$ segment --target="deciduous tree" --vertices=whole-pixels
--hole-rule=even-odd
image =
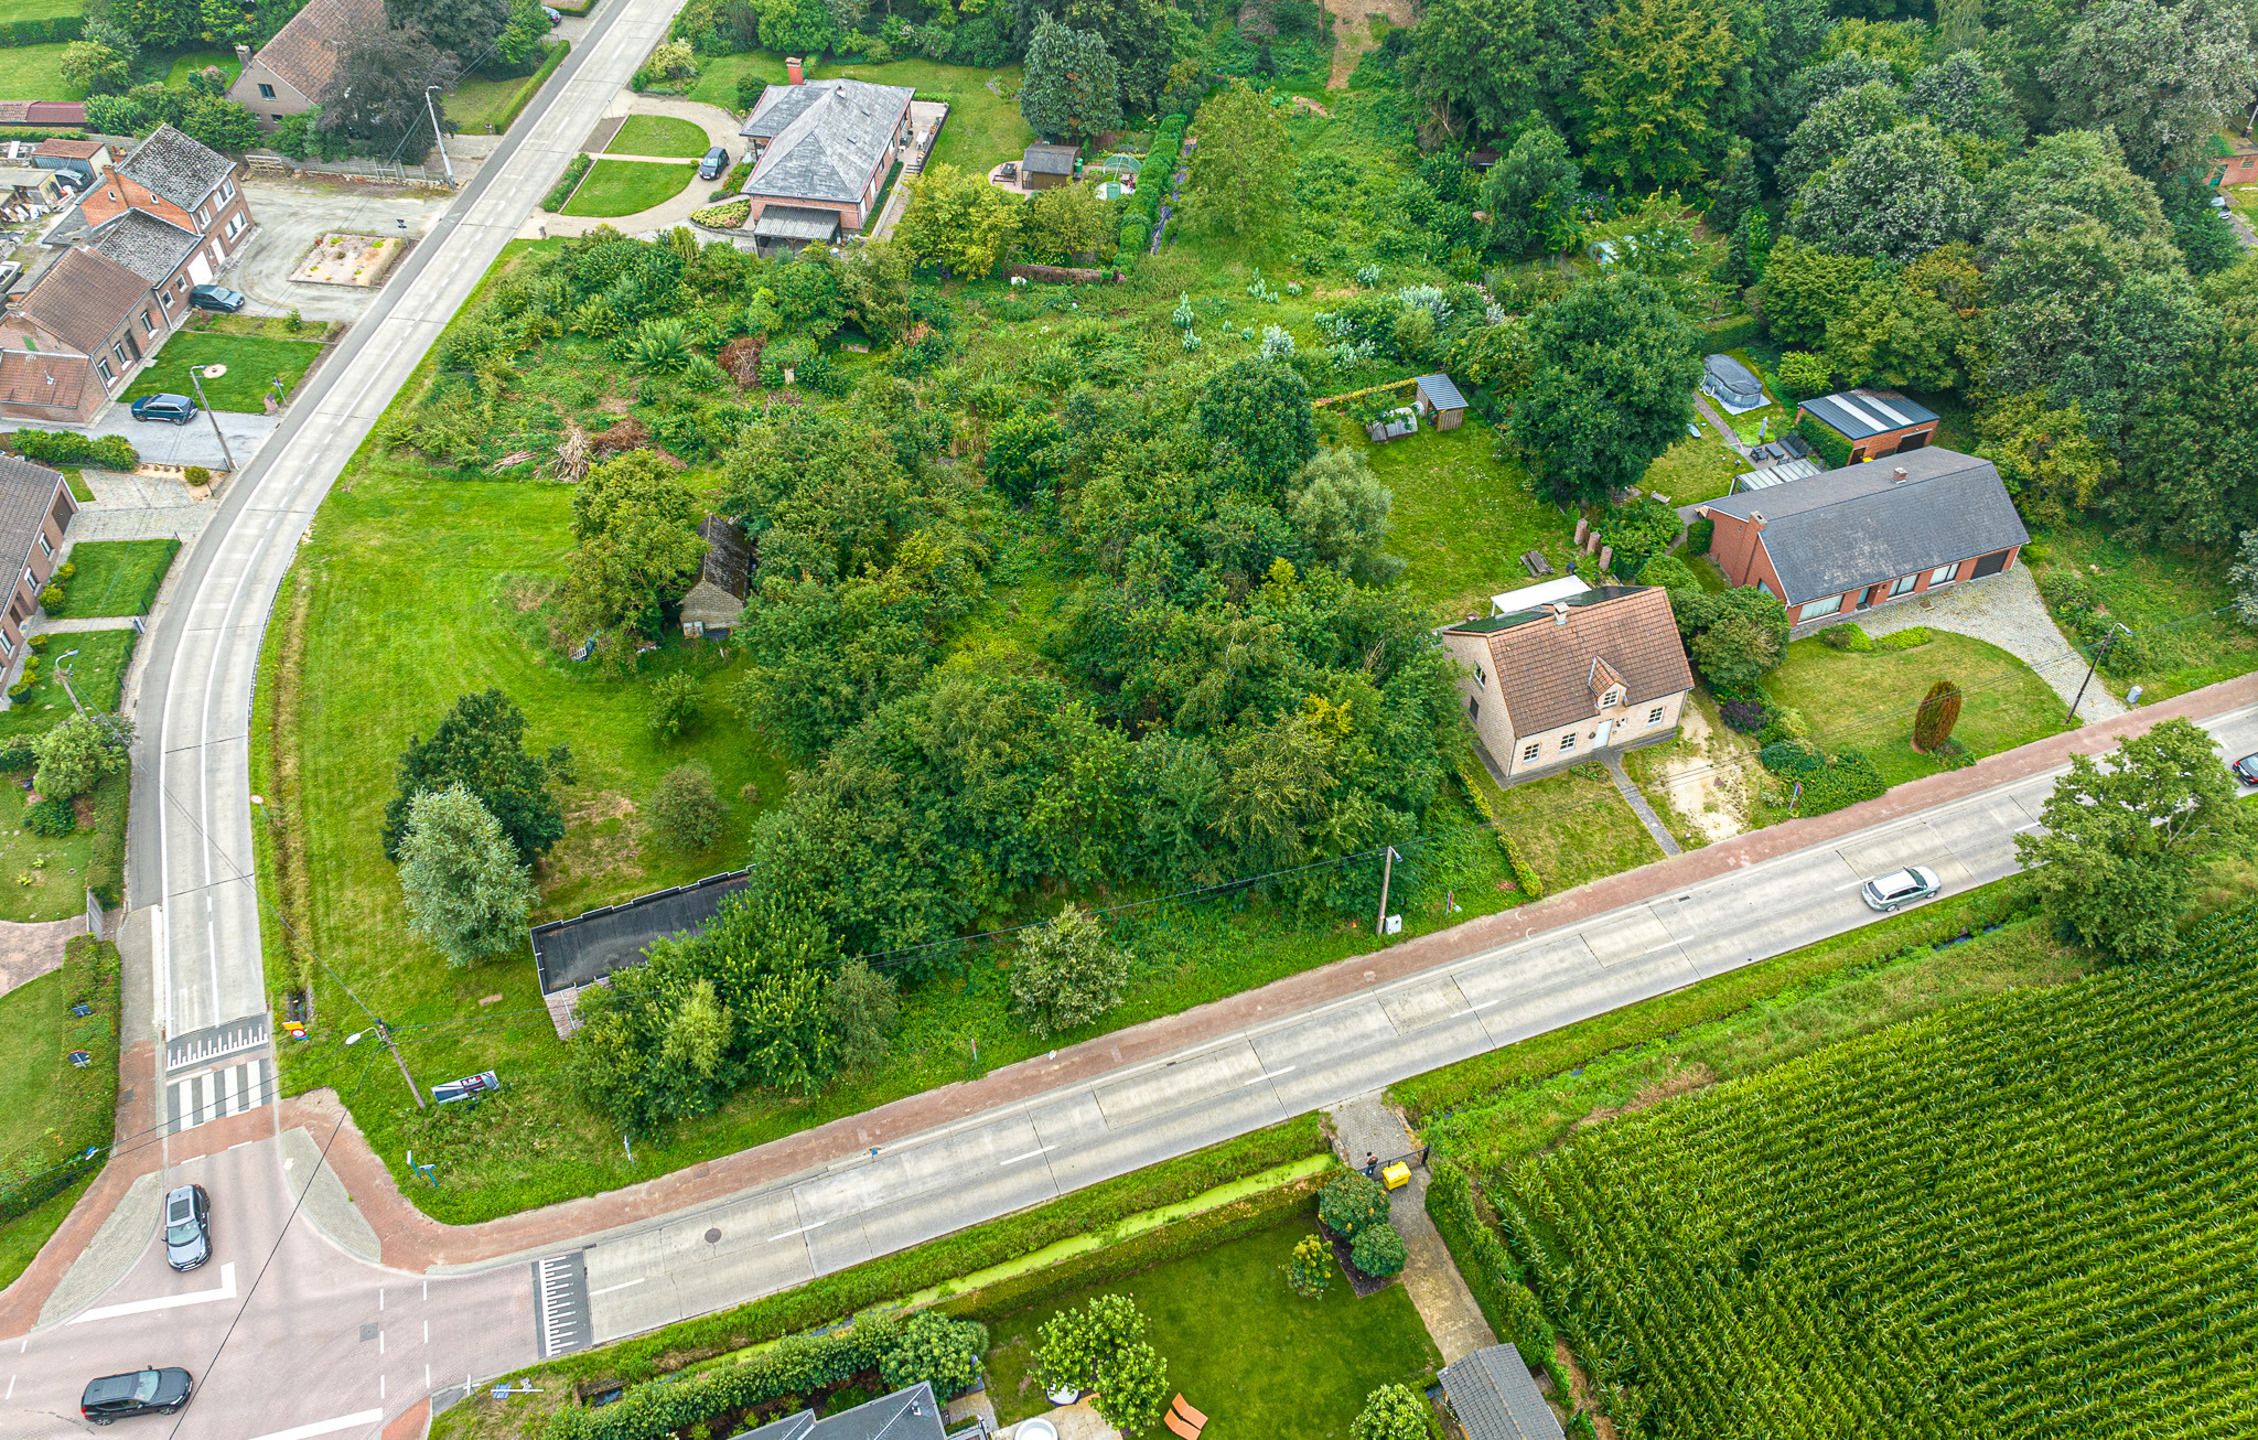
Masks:
[[[1861,142],[1893,130],[1904,121],[1903,96],[1895,84],[1885,80],[1873,80],[1820,98],[1789,136],[1773,175],[1780,194],[1792,199],[1804,185]]]
[[[1243,465],[1247,478],[1266,492],[1274,493],[1316,456],[1317,444],[1314,418],[1307,384],[1291,366],[1275,361],[1246,358],[1226,368],[1209,380],[1196,406],[1198,430],[1224,460]]]
[[[678,765],[667,772],[652,795],[650,817],[653,828],[665,843],[683,851],[700,851],[710,848],[720,838],[727,814],[708,766],[695,762]]]
[[[577,550],[565,584],[565,604],[576,633],[595,633],[621,627],[645,636],[655,636],[661,628],[664,606],[681,598],[697,576],[708,546],[697,529],[706,507],[675,470],[651,450],[635,450],[594,466],[574,491],[572,509]]]
[[[1094,1407],[1107,1422],[1125,1434],[1135,1434],[1156,1424],[1168,1403],[1165,1364],[1145,1339],[1146,1319],[1128,1296],[1111,1293],[1094,1297],[1082,1307],[1062,1311],[1040,1326],[1035,1369],[1046,1390],[1096,1391]]]
[[[1102,33],[1074,29],[1046,15],[1039,18],[1026,52],[1024,78],[1019,97],[1022,116],[1038,136],[1082,145],[1100,133],[1120,128],[1122,117],[1118,68]]]
[[[2150,0],[2098,0],[2077,14],[2047,75],[2058,97],[2056,124],[2113,130],[2135,169],[2158,175],[2196,159],[2223,114],[2234,112],[2247,98],[2254,61],[2250,11],[2232,0],[2180,0],[2171,6]]]
[[[1293,161],[1285,126],[1267,99],[1236,80],[1201,105],[1194,127],[1198,145],[1189,162],[1184,207],[1186,225],[1205,233],[1235,237],[1262,231],[1285,209],[1293,176]]]
[[[1118,1004],[1128,980],[1129,954],[1110,940],[1101,924],[1085,910],[1069,903],[1051,920],[1027,932],[1011,970],[1011,990],[1015,1008],[1038,1037],[1090,1024]]]
[[[1361,449],[1326,449],[1303,468],[1285,499],[1285,511],[1313,558],[1367,584],[1387,584],[1402,573],[1406,561],[1385,552],[1393,495],[1372,471]]]
[[[1480,203],[1488,215],[1487,242],[1490,248],[1519,260],[1543,253],[1561,253],[1574,248],[1579,232],[1575,209],[1583,175],[1560,132],[1540,117],[1532,115],[1510,147],[1484,177]]]
[[[917,177],[897,232],[897,240],[917,262],[939,266],[959,278],[974,279],[991,275],[1017,238],[1026,215],[1024,202],[986,182],[984,176],[968,173],[946,163],[933,165]]]
[[[1615,274],[1581,284],[1538,316],[1530,327],[1534,354],[1530,383],[1515,404],[1512,435],[1530,459],[1538,482],[1555,501],[1597,502],[1638,481],[1654,459],[1685,433],[1700,372],[1694,331],[1653,282],[1642,276]]]
[[[508,21],[508,0],[385,0],[386,17],[392,31],[417,30],[444,54],[452,57],[458,69],[468,69],[488,58],[486,51]],[[356,75],[351,83],[361,83]]]
[[[1731,133],[1749,109],[1748,60],[1756,39],[1753,17],[1737,8],[1694,0],[1619,0],[1596,23],[1580,91],[1581,134],[1588,168],[1626,190],[1641,193],[1668,187],[1696,185],[1722,165]],[[1737,25],[1748,25],[1750,34],[1737,33]]]
[[[2230,846],[2245,843],[2258,823],[2258,809],[2237,803],[2237,788],[2207,731],[2176,717],[2121,741],[2104,761],[2076,754],[2041,811],[2042,830],[2016,835],[2017,854],[2052,916],[2085,943],[2124,960],[2156,959],[2170,953],[2197,861]]]
[[[399,850],[399,878],[411,931],[429,942],[457,967],[522,944],[527,917],[538,894],[528,869],[513,849],[498,820],[460,783],[418,794],[410,804]]]
[[[1029,250],[1041,260],[1063,264],[1076,264],[1079,257],[1097,258],[1110,250],[1112,213],[1091,184],[1084,181],[1039,192],[1031,199],[1025,237]]]
[[[349,37],[341,47],[329,87],[318,99],[323,130],[384,154],[419,160],[433,142],[425,87],[449,87],[462,71],[458,62],[418,30],[381,29]],[[447,125],[444,94],[431,94],[430,104],[437,107],[442,126]]]
[[[1832,252],[1903,264],[1942,245],[1971,238],[1976,216],[1974,193],[1934,126],[1921,120],[1863,140],[1802,188],[1788,219],[1797,236]]]
[[[1351,1426],[1351,1440],[1429,1440],[1436,1432],[1432,1408],[1418,1392],[1403,1384],[1388,1384],[1372,1391]]]
[[[840,1061],[843,1070],[865,1070],[875,1067],[884,1058],[899,1010],[898,988],[892,978],[860,959],[849,959],[839,966],[832,977],[828,999],[833,1027],[838,1033]]]
[[[133,731],[129,722],[115,715],[90,716],[75,713],[31,741],[35,759],[34,788],[46,799],[68,801],[93,789],[105,779],[127,770]]]
[[[524,713],[496,688],[461,696],[428,740],[412,737],[398,764],[398,791],[386,810],[383,832],[385,855],[395,861],[415,797],[460,783],[496,818],[521,860],[529,863],[562,839],[564,824],[560,805],[551,788],[554,783],[569,783],[572,757],[560,744],[544,758],[529,754],[522,745],[527,723]]]

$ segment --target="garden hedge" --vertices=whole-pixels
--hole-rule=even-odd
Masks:
[[[81,38],[84,20],[81,14],[27,19],[0,20],[0,48],[72,42]],[[17,138],[11,131],[8,138]]]
[[[1481,782],[1485,777],[1475,774],[1475,761],[1469,756],[1461,756],[1457,764],[1456,773],[1463,789],[1496,836],[1507,861],[1516,888],[1531,902],[1542,899],[1545,893],[1542,881],[1507,830],[1490,798],[1490,788]]]
[[[86,1049],[95,1058],[86,1068],[69,1070],[59,1083],[68,1087],[68,1114],[48,1132],[53,1144],[6,1158],[7,1171],[0,1173],[0,1222],[17,1218],[103,1168],[114,1134],[118,1082],[119,952],[114,945],[80,934],[67,943],[62,967],[63,983],[55,1002],[64,1011],[57,1024],[63,1049]],[[70,1006],[89,1004],[92,1013],[83,1017],[69,1015]]]
[[[1469,1176],[1450,1159],[1438,1156],[1430,1161],[1426,1209],[1495,1335],[1516,1347],[1525,1360],[1539,1360],[1553,1380],[1557,1396],[1573,1394],[1566,1371],[1556,1357],[1556,1333],[1535,1294],[1523,1283],[1522,1271],[1493,1227],[1480,1215]]]
[[[574,1407],[557,1412],[548,1425],[549,1440],[656,1440],[772,1400],[836,1385],[863,1371],[876,1369],[899,1336],[900,1326],[888,1317],[867,1317],[849,1328],[820,1335],[793,1335],[745,1361],[632,1388],[618,1402],[599,1408]]]
[[[1850,464],[1850,444],[1844,437],[1808,414],[1798,415],[1794,428],[1796,433],[1809,442],[1828,468],[1841,468]]]
[[[542,209],[552,213],[561,211],[594,163],[594,157],[584,151],[573,156],[557,183],[542,201]]]
[[[10,433],[7,438],[17,453],[28,459],[50,465],[92,464],[109,469],[130,472],[139,462],[138,453],[130,441],[118,436],[90,437],[72,432],[20,429]]]

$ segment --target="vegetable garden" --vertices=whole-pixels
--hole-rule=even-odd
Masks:
[[[1624,1434],[1645,1436],[2250,1434],[2258,1427],[2258,1289],[2243,1253],[2258,1224],[2258,1044],[2244,1020],[2258,1000],[2258,907],[2208,921],[2173,962],[2109,971],[2065,988],[2018,992],[1940,1012],[1604,1126],[1499,1178],[1490,1186],[1513,1257],[1602,1388]]]

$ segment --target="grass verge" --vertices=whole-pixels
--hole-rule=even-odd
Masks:
[[[614,217],[633,215],[652,208],[678,195],[694,179],[695,167],[651,162],[598,160],[561,212],[571,216]]]
[[[116,947],[82,935],[73,940],[60,969],[34,979],[0,997],[0,1287],[15,1280],[69,1212],[70,1204],[98,1167],[80,1159],[88,1149],[106,1150],[113,1137],[118,1084],[119,958]],[[82,1068],[68,1063],[73,1050],[87,1050],[91,1061]],[[92,1007],[85,1017],[70,1013],[78,1003]]]
[[[530,75],[501,77],[471,76],[462,81],[447,98],[447,117],[464,133],[500,134],[505,132],[570,52],[569,42],[557,41],[551,47],[541,66]]]
[[[63,600],[46,608],[55,617],[122,617],[147,615],[180,546],[179,540],[168,538],[154,540],[77,542],[67,557],[77,573],[64,587]]]
[[[118,709],[124,673],[138,637],[131,628],[54,635],[47,643],[43,667],[35,686],[0,715],[0,739],[33,736],[50,728],[75,710],[70,695],[55,673],[57,664],[67,662],[78,702],[90,711],[114,712]],[[66,662],[62,658],[72,650],[78,653]]]

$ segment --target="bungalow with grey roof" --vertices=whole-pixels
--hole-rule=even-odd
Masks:
[[[912,141],[911,89],[848,79],[806,79],[795,61],[786,84],[768,86],[740,131],[751,143],[753,167],[740,193],[751,202],[746,224],[762,253],[771,254],[834,241],[842,234],[862,230],[896,163],[905,158]]]
[[[1896,391],[1858,388],[1805,401],[1798,409],[1798,423],[1807,416],[1848,443],[1851,463],[1920,448],[1930,443],[1941,419],[1935,412]]]

